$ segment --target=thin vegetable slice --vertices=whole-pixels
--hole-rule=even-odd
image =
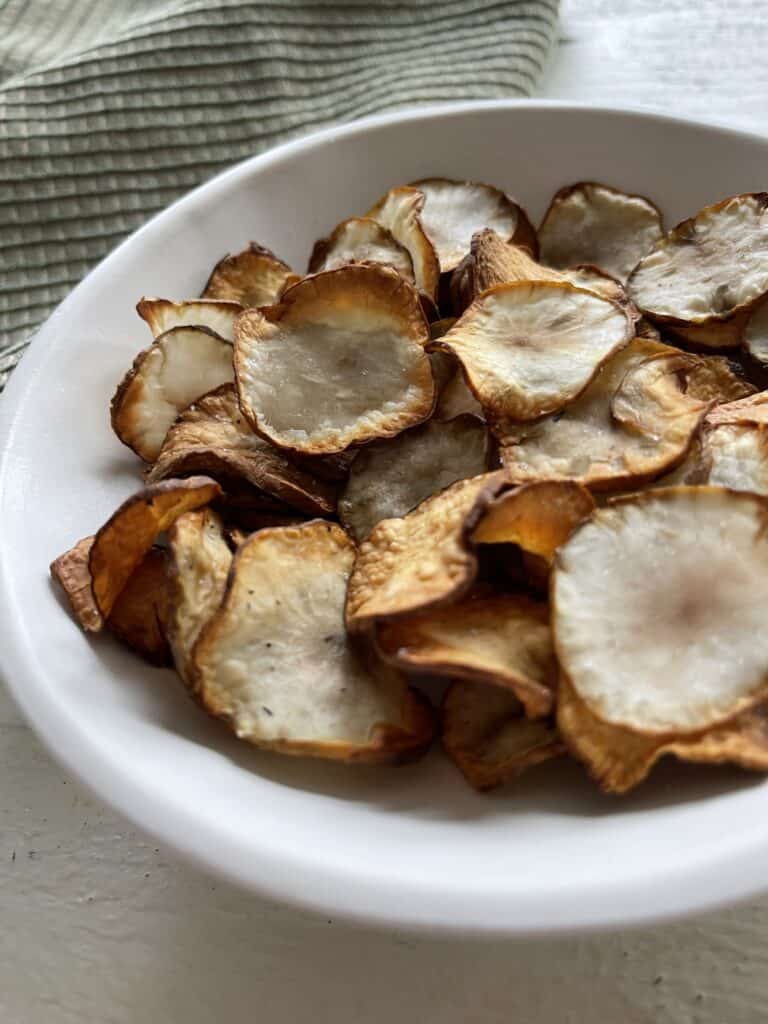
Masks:
[[[227,341],[233,342],[234,321],[244,308],[239,302],[208,299],[199,299],[177,302],[160,298],[144,298],[140,300],[136,307],[139,315],[147,324],[155,339],[172,328],[188,326],[207,328]]]
[[[211,713],[227,721],[238,737],[259,746],[285,753],[351,761],[389,761],[421,755],[432,740],[435,724],[429,707],[408,688],[404,676],[375,661],[345,636],[343,612],[347,582],[355,557],[354,545],[338,526],[317,520],[303,526],[261,531],[247,540],[236,553],[222,606],[202,632],[195,647],[194,660],[201,702]]]
[[[452,421],[444,423],[431,421],[386,441],[376,442],[362,449],[352,466],[349,479],[339,501],[339,513],[342,523],[356,539],[363,540],[380,520],[403,516],[425,498],[459,480],[481,474],[489,467],[489,443],[485,426],[473,416],[462,416]]]
[[[471,785],[479,791],[486,791],[513,780],[528,768],[562,754],[564,748],[552,723],[547,719],[532,720],[526,717],[522,705],[510,689],[460,680],[452,683],[445,694],[442,709],[442,740],[445,751]]]
[[[370,217],[354,217],[341,222],[328,237],[317,241],[311,254],[308,270],[310,274],[338,268],[352,262],[370,262],[390,266],[410,282],[414,282],[413,262],[407,249],[397,241],[389,230]]]
[[[79,540],[73,547],[56,558],[50,565],[50,574],[62,589],[78,623],[85,632],[98,632],[103,628],[104,619],[97,605],[93,595],[91,574],[89,567],[89,559],[94,537],[90,536]]]
[[[768,637],[762,627],[763,608],[768,598],[768,537],[765,530],[768,502],[764,497],[712,487],[681,487],[647,492],[620,500],[599,510],[558,552],[552,579],[553,630],[560,664],[580,698],[600,720],[652,736],[693,733],[729,720],[763,699],[768,692]]]
[[[558,269],[581,264],[594,264],[624,282],[638,262],[662,237],[662,217],[657,207],[644,197],[626,193],[612,187],[593,182],[580,182],[560,189],[553,198],[538,231],[542,261]]]
[[[366,217],[372,218],[388,230],[397,242],[407,250],[411,258],[416,287],[432,300],[436,299],[440,273],[438,256],[424,229],[421,215],[425,200],[423,192],[414,188],[404,186],[391,189],[367,212]]]
[[[285,289],[300,279],[287,264],[281,260],[270,250],[255,243],[251,243],[246,249],[234,255],[227,255],[216,264],[203,291],[202,298],[234,301],[245,307],[259,307],[277,302]]]
[[[750,356],[762,364],[768,364],[768,301],[761,301],[751,312],[745,326],[743,341],[745,347]]]
[[[453,353],[463,366],[467,381],[488,416],[521,421],[531,420],[565,406],[581,393],[606,359],[628,343],[633,333],[632,319],[619,306],[592,293],[565,283],[539,282],[520,282],[495,287],[478,298],[447,334],[430,344],[430,350],[446,350]]]
[[[233,379],[233,350],[230,344],[207,328],[195,327],[175,327],[162,334],[151,346],[140,353],[118,387],[111,402],[111,420],[113,428],[119,439],[147,462],[153,462],[160,453],[166,434],[180,412],[204,394]]]
[[[707,480],[709,484],[730,488],[739,491],[749,491],[757,494],[768,495],[768,424],[733,423],[714,426],[705,432],[704,457],[708,470]]]
[[[115,602],[107,622],[108,628],[125,644],[150,663],[160,666],[171,664],[171,654],[167,637],[169,611],[167,581],[168,559],[166,551],[158,547],[152,547],[131,575]]]
[[[394,435],[427,419],[435,401],[434,377],[424,347],[428,340],[428,331],[415,290],[393,270],[370,264],[350,265],[307,278],[287,291],[280,305],[245,312],[236,322],[235,363],[239,403],[254,429],[280,447],[310,454],[341,452],[350,445]]]

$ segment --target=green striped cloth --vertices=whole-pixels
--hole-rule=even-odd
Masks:
[[[0,0],[0,390],[38,324],[97,261],[155,212],[228,165],[317,126],[421,102],[528,95],[533,90],[556,31],[558,0],[251,0]]]

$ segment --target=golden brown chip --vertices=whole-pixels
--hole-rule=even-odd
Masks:
[[[591,515],[595,507],[594,499],[584,487],[574,481],[545,481],[524,485],[502,494],[490,503],[474,531],[472,539],[476,543],[514,543],[526,552],[539,557],[550,565],[557,550],[570,536],[576,527]]]
[[[631,297],[646,316],[694,343],[709,347],[738,347],[752,308],[768,291],[768,192],[735,196],[704,208],[699,213],[678,225],[656,244],[634,269],[628,284]]]
[[[328,481],[314,476],[290,462],[283,453],[254,432],[240,411],[233,385],[225,385],[197,401],[182,413],[167,434],[162,450],[146,479],[150,483],[169,478],[198,474],[210,476],[220,482],[226,491],[232,480],[240,481],[310,515],[324,515],[336,510],[336,487]]]
[[[757,389],[745,378],[743,370],[740,365],[723,356],[698,355],[686,371],[686,395],[707,403],[721,404],[734,402],[754,395]]]
[[[662,219],[658,208],[646,198],[593,182],[580,182],[560,189],[554,196],[538,231],[542,262],[560,268],[583,264],[595,264],[623,282],[638,262],[662,237]]]
[[[458,265],[469,250],[474,234],[484,229],[494,230],[504,240],[526,247],[533,253],[537,252],[538,245],[535,231],[523,209],[506,194],[494,186],[472,181],[460,181],[435,177],[413,182],[411,186],[424,194],[424,203],[421,213],[422,225],[437,253],[442,273],[450,272]]]
[[[768,601],[768,501],[764,497],[712,487],[678,487],[651,491],[615,501],[599,510],[558,550],[552,580],[552,624],[559,661],[581,701],[602,721],[661,739],[698,732],[729,720],[764,699],[768,693],[768,637],[762,627],[764,602]]]
[[[348,629],[354,632],[364,631],[378,620],[397,618],[456,600],[471,587],[477,572],[477,561],[471,536],[475,526],[493,498],[507,485],[503,473],[490,473],[456,483],[425,501],[403,518],[386,520],[378,524],[359,548],[357,559],[349,584],[346,613]]]
[[[136,308],[140,317],[146,321],[155,339],[170,329],[182,326],[205,327],[229,342],[233,341],[234,320],[243,311],[243,306],[237,302],[207,299],[199,299],[176,302],[166,299],[145,297],[140,300]]]
[[[410,282],[414,282],[413,262],[407,249],[397,241],[389,230],[370,217],[355,217],[341,222],[329,237],[318,240],[315,244],[309,262],[308,273],[315,273],[335,269],[349,263],[370,262],[390,266]]]
[[[178,674],[193,692],[198,686],[192,668],[192,652],[201,631],[221,605],[232,560],[232,554],[226,540],[221,519],[212,509],[204,508],[182,514],[173,524],[168,532],[169,552],[169,603],[168,636]],[[237,542],[244,542],[245,536]]]
[[[72,548],[56,558],[50,565],[51,576],[63,590],[72,611],[79,625],[87,632],[99,632],[103,626],[103,619],[93,595],[89,565],[89,559],[94,537],[90,536],[79,540]]]
[[[645,779],[656,762],[666,755],[672,755],[681,761],[715,764],[730,763],[746,769],[768,772],[768,710],[764,703],[744,712],[732,720],[701,733],[660,739],[601,721],[578,696],[567,678],[561,678],[558,692],[557,725],[562,738],[571,753],[583,762],[604,791],[622,795]]]
[[[343,612],[346,587],[355,557],[354,545],[338,526],[318,520],[299,527],[265,530],[253,535],[236,552],[222,606],[203,630],[193,652],[201,702],[212,714],[226,720],[238,737],[256,745],[284,753],[353,761],[388,761],[418,756],[428,747],[434,732],[434,717],[422,699],[409,689],[404,676],[379,662],[345,635]]]
[[[671,470],[684,459],[710,406],[686,390],[687,375],[698,368],[698,358],[661,344],[636,338],[610,360],[578,399],[556,414],[528,424],[511,423],[500,419],[490,424],[499,442],[501,460],[515,484],[543,480],[575,480],[595,490],[615,490],[638,486]]]
[[[562,754],[564,748],[551,721],[547,719],[532,720],[526,717],[522,706],[513,693],[505,688],[474,682],[456,681],[446,690],[442,709],[443,731],[442,738],[445,751],[473,787],[481,791],[488,790],[516,778],[527,768]]]
[[[565,283],[541,282],[520,282],[496,286],[479,297],[446,335],[430,344],[430,350],[451,351],[462,364],[468,384],[489,417],[526,421],[560,409],[579,395],[608,358],[628,343],[633,333],[633,322],[624,309],[592,293]]]
[[[735,424],[768,424],[768,391],[762,391],[742,399],[717,406],[708,413],[707,420],[708,425]]]
[[[152,664],[163,666],[171,663],[171,654],[166,634],[169,614],[167,577],[168,557],[165,550],[156,547],[150,549],[131,575],[115,602],[106,625],[126,645]]]
[[[239,303],[244,307],[259,307],[277,302],[285,289],[300,279],[285,262],[281,260],[270,250],[255,243],[250,243],[249,247],[234,255],[227,255],[216,264],[202,294],[202,298],[232,301]]]
[[[436,300],[440,271],[438,256],[424,229],[421,216],[425,200],[423,192],[414,188],[405,186],[391,189],[367,212],[366,217],[372,218],[388,230],[397,242],[407,250],[412,262],[416,287],[431,300]]]
[[[485,426],[475,416],[462,416],[447,423],[432,421],[385,441],[375,442],[361,450],[352,466],[347,484],[339,499],[339,516],[343,525],[359,541],[366,537],[380,520],[403,516],[427,497],[459,480],[476,476],[488,469],[490,456],[488,436]]]
[[[380,624],[376,634],[377,646],[386,658],[406,671],[493,684],[510,689],[523,705],[528,717],[543,717],[553,709],[553,693],[557,680],[557,664],[552,644],[547,606],[522,595],[500,593],[477,588],[454,604],[431,609],[408,618]]]
[[[101,614],[106,617],[110,615],[117,599],[134,571],[161,534],[183,513],[207,504],[222,494],[219,484],[207,477],[194,477],[184,480],[169,480],[152,485],[133,495],[124,502],[96,534],[89,554],[89,566],[95,603]]]
[[[324,454],[342,451],[350,445],[394,435],[425,420],[433,410],[435,391],[431,366],[424,347],[430,337],[415,290],[392,269],[371,264],[352,264],[305,279],[287,291],[279,305],[248,311],[236,321],[235,362],[238,396],[241,408],[254,429],[280,447],[309,454]]]
[[[147,462],[154,461],[162,447],[166,434],[180,412],[202,395],[233,379],[233,346],[205,327],[175,327],[161,335],[151,346],[140,353],[116,390],[111,403],[111,420],[113,428],[119,439]]]

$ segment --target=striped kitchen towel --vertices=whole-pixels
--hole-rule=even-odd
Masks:
[[[232,163],[317,126],[416,103],[531,94],[555,35],[558,0],[139,0],[0,0],[0,390],[33,332],[81,277],[125,236],[174,199]]]

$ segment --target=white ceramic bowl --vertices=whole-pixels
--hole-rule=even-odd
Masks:
[[[437,751],[416,767],[371,769],[279,758],[236,743],[186,699],[170,672],[150,669],[108,639],[88,640],[76,629],[48,579],[48,561],[101,522],[138,483],[137,462],[109,431],[108,402],[115,384],[148,336],[132,307],[142,294],[184,298],[198,293],[214,260],[256,238],[302,269],[314,240],[346,216],[364,211],[388,186],[433,174],[484,179],[511,191],[537,219],[555,188],[578,179],[597,179],[652,196],[672,224],[710,200],[768,185],[768,141],[714,127],[645,114],[534,102],[462,104],[401,113],[324,131],[245,162],[174,204],[116,250],[72,293],[41,330],[0,402],[0,656],[5,679],[31,724],[66,767],[128,818],[194,861],[273,898],[370,921],[444,931],[516,933],[621,925],[704,908],[748,894],[768,884],[768,782],[733,770],[662,765],[636,793],[624,799],[602,797],[573,761],[547,764],[496,796],[476,796]]]

